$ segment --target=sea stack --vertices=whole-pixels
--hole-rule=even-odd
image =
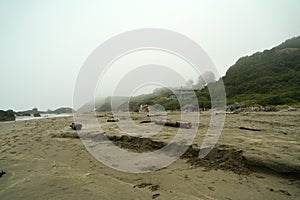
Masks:
[[[32,110],[33,112],[33,116],[36,117],[41,117],[41,116],[37,108],[33,108]]]
[[[5,111],[4,110],[0,110],[0,121],[13,121],[15,120],[15,116],[13,110],[9,110]]]

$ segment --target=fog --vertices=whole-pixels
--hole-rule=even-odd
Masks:
[[[179,1],[172,0],[100,1],[36,1],[32,0],[24,1],[0,1],[0,68],[1,72],[0,87],[1,96],[0,101],[0,109],[26,110],[36,107],[42,110],[53,109],[63,106],[72,106],[73,91],[79,71],[91,52],[104,42],[114,36],[124,32],[142,28],[154,28],[167,29],[183,34],[197,43],[203,48],[214,63],[218,72],[218,76],[224,76],[228,68],[236,62],[239,57],[276,46],[285,40],[300,34],[300,2],[296,0],[283,1],[261,0],[241,1],[237,0],[221,1],[216,0],[206,1],[197,0]],[[127,73],[130,78],[130,72],[140,66],[153,64],[165,66],[178,72],[186,80],[191,79],[196,82],[198,75],[189,64],[175,56],[163,52],[147,51],[133,53],[121,58],[114,63],[95,87],[95,94],[110,95],[115,91],[114,95],[129,95],[135,92],[126,90],[126,84],[122,84],[124,90],[113,90]],[[156,84],[134,89],[136,94],[152,91]],[[171,85],[180,87],[185,82],[173,80],[165,75]],[[161,73],[157,71],[149,72],[149,77]]]

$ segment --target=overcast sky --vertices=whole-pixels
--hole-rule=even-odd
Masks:
[[[236,62],[239,57],[269,48],[279,44],[289,38],[300,35],[300,0],[294,0],[205,0],[187,0],[183,1],[167,0],[120,0],[92,1],[28,0],[24,1],[14,0],[0,0],[0,68],[1,72],[0,87],[0,109],[7,109],[22,110],[37,107],[41,110],[52,109],[62,106],[72,106],[72,97],[76,78],[82,65],[90,53],[103,42],[115,35],[128,31],[141,28],[159,28],[172,30],[185,35],[199,44],[207,53],[213,61],[221,75],[225,75],[227,69]],[[191,73],[191,78],[195,78]]]

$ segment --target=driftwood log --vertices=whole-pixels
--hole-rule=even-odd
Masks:
[[[118,119],[110,118],[112,119],[107,119],[107,122],[119,122],[119,119]]]
[[[235,114],[239,114],[239,112],[237,111],[233,111],[235,112],[218,112],[214,114],[217,115],[222,115]]]
[[[151,117],[162,116],[167,116],[167,113],[153,113],[151,114],[147,114],[147,117]]]
[[[245,130],[258,131],[262,131],[259,129],[251,128],[245,127],[241,127],[239,129]]]
[[[149,120],[145,120],[143,121],[139,122],[141,123],[151,123],[153,121]]]
[[[154,120],[155,124],[161,125],[174,127],[185,128],[189,129],[192,128],[192,123],[190,122],[182,122],[178,121],[164,120],[158,120],[160,121],[155,121]]]
[[[69,126],[74,130],[81,130],[82,126],[82,124],[77,124],[73,123]]]

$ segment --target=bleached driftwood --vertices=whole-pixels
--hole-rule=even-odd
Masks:
[[[164,120],[158,120],[160,121],[155,121],[154,120],[155,124],[167,126],[177,127],[182,128],[186,128],[188,129],[192,128],[192,123],[190,122],[182,122],[178,121]]]

